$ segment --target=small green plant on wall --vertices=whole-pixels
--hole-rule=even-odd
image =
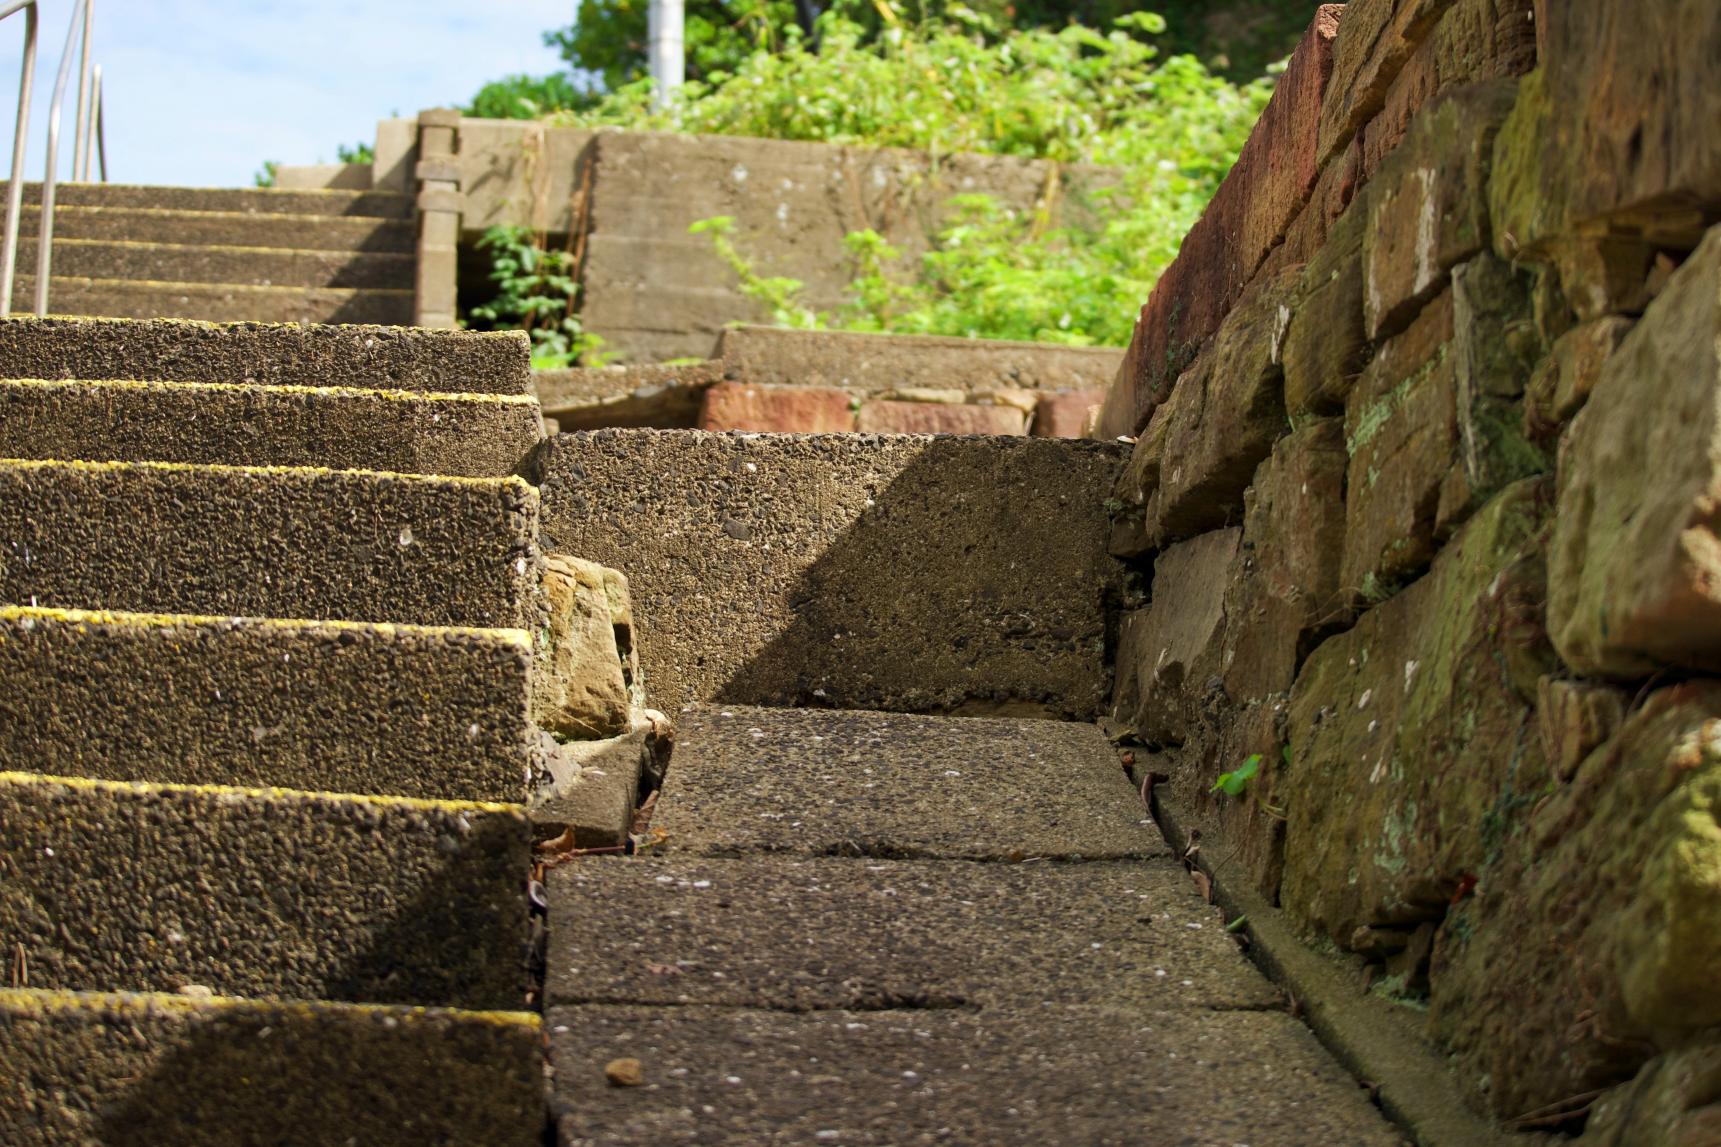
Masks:
[[[571,366],[575,364],[602,365],[601,339],[584,331],[576,310],[580,290],[575,259],[571,251],[548,249],[530,228],[499,226],[488,229],[477,243],[480,250],[489,253],[491,263],[490,280],[497,290],[492,301],[469,310],[469,324],[485,329],[524,329],[532,340],[534,369]]]
[[[1234,797],[1241,796],[1246,790],[1248,784],[1258,773],[1263,758],[1259,753],[1248,756],[1236,769],[1220,774],[1210,792],[1221,793]]]

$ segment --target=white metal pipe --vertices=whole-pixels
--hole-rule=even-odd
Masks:
[[[684,0],[650,0],[648,19],[649,61],[655,107],[662,108],[668,104],[674,92],[683,85],[685,78],[684,29]]]
[[[22,200],[30,106],[37,50],[38,14],[35,0],[21,0],[0,12],[0,20],[22,9],[26,14],[25,34],[14,145],[8,190],[4,237],[0,249],[0,316],[10,315],[15,281],[15,269]]]
[[[91,61],[93,26],[93,0],[86,0],[84,5],[78,98],[76,114],[76,133],[72,158],[72,181],[88,181],[91,161],[91,134],[93,114],[93,78]]]
[[[82,18],[90,0],[78,0],[79,9],[75,11],[57,75],[49,112],[46,162],[41,191],[40,218],[38,228],[36,281],[34,285],[34,310],[37,315],[47,315],[50,282],[54,213],[56,199],[57,165],[64,99],[70,78],[73,49],[76,45]]]

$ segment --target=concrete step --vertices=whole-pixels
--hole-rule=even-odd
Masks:
[[[257,246],[222,246],[73,239],[56,239],[53,248],[53,277],[60,278],[241,285],[257,287],[413,289],[415,255],[391,252],[301,251]],[[19,269],[35,269],[38,247],[34,239],[20,242]]]
[[[179,320],[78,319],[19,317],[0,320],[0,377],[18,379],[116,379],[318,387],[336,385],[458,393],[527,394],[530,390],[530,342],[522,332],[485,333],[413,328],[242,323],[226,324]]]
[[[548,1011],[559,1141],[565,1147],[651,1147],[676,1141],[710,1147],[832,1143],[852,1147],[934,1143],[954,1147],[1168,1147],[1185,1144],[1267,1147],[1401,1147],[1404,1140],[1302,1024],[1282,1012],[1148,1012],[1103,1007],[1038,1007],[1030,1001],[1011,1011],[930,1009],[794,1012],[702,1007],[568,1007]],[[603,1065],[624,1055],[642,1063],[644,1087],[608,1087]]]
[[[1004,864],[757,855],[740,858],[641,857],[623,863],[596,857],[551,869],[547,879],[551,922],[546,988],[547,1004],[619,1003],[660,1006],[701,1005],[807,1011],[1074,1005],[1093,1001],[1148,1010],[1280,1009],[1284,996],[1250,966],[1218,916],[1176,861]]]
[[[413,225],[409,220],[335,215],[272,214],[238,211],[189,211],[159,208],[57,206],[54,232],[56,240],[92,240],[341,251],[414,253],[416,236]],[[39,234],[39,207],[26,207],[20,218],[20,234],[28,238]],[[21,270],[32,265],[20,262]]]
[[[367,324],[404,325],[412,320],[413,290],[405,289],[261,286],[188,282],[63,277],[57,274],[52,279],[49,310],[52,315],[145,319],[188,319],[219,323]],[[12,301],[17,314],[29,313],[33,305],[34,277],[20,273]]]
[[[77,990],[175,991],[192,984],[226,995],[503,1008],[518,1007],[524,998],[525,887],[531,864],[529,825],[521,805],[438,802],[271,789],[122,783],[11,772],[0,774],[0,927],[13,950],[8,959],[37,987]]]
[[[522,480],[427,477],[363,471],[12,460],[0,462],[0,603],[93,609],[409,623],[536,630],[537,493]]]
[[[255,214],[289,214],[359,216],[401,220],[413,218],[413,198],[400,193],[374,190],[287,190],[244,188],[195,188],[168,186],[87,183],[61,183],[56,186],[56,207],[95,207],[150,208],[167,210],[241,212]],[[40,205],[40,183],[26,182],[22,201],[27,205]],[[0,202],[4,201],[8,183],[0,180]]]
[[[493,1144],[497,1147],[537,1147],[545,1119],[541,1029],[536,1014],[223,999],[196,1000],[173,996],[0,990],[0,1139],[13,1147],[55,1147],[75,1143],[232,1147],[238,1144],[361,1144],[365,1147],[426,1147],[433,1144]]]
[[[617,430],[557,436],[542,448],[531,471],[543,490],[543,527],[548,546],[618,568],[629,577],[635,612],[650,635],[641,659],[654,698],[668,710],[696,700],[1094,719],[1109,696],[1107,627],[1125,589],[1124,567],[1106,554],[1110,486],[1127,453],[1117,444],[999,437],[718,434],[687,431]]]
[[[200,383],[56,380],[0,380],[0,457],[103,461],[157,461],[265,466],[313,466],[478,477],[502,477],[513,472],[543,436],[537,403],[528,396],[447,394],[338,387],[286,387]]]
[[[679,712],[674,762],[660,794],[653,825],[669,832],[668,849],[703,855],[770,853],[968,859],[1165,857],[1168,853],[1105,736],[1093,725],[1056,721],[933,717],[900,714],[696,705]]]
[[[531,647],[524,631],[72,611],[0,606],[0,767],[121,781],[260,786],[432,799],[523,801],[535,740],[527,709]]]

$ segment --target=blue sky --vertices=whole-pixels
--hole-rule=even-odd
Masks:
[[[467,101],[485,81],[516,72],[545,73],[561,66],[554,52],[541,44],[541,31],[573,21],[573,0],[96,0],[95,60],[103,65],[110,178],[116,182],[245,187],[266,158],[289,163],[334,162],[336,144],[373,139],[376,119]],[[40,0],[42,19],[27,162],[30,179],[39,179],[45,157],[47,110],[74,0]],[[4,119],[0,170],[9,164],[25,16],[21,12],[0,24],[0,119]],[[75,96],[68,93],[62,155],[69,151]]]

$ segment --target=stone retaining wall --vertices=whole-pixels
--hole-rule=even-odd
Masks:
[[[1152,602],[1123,621],[1113,717],[1120,730],[1169,761],[1170,791],[1235,858],[1222,879],[1250,879],[1320,946],[1336,949],[1376,991],[1405,1001],[1460,1072],[1476,1106],[1518,1129],[1587,1129],[1584,1144],[1687,1144],[1721,1139],[1721,615],[1721,425],[1721,86],[1721,8],[1666,0],[1357,0],[1321,9],[1236,167],[1148,301],[1095,433],[1135,441],[1114,498],[1113,553],[1152,571]],[[1259,770],[1237,797],[1212,792],[1217,776],[1255,758]]]

